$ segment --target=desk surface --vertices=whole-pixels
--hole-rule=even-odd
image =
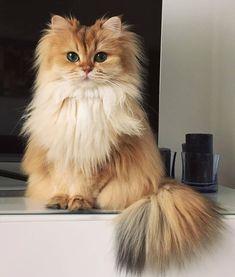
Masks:
[[[27,198],[21,197],[0,197],[0,215],[4,215],[33,214],[65,214],[72,213],[66,210],[62,210],[46,209],[42,203],[33,201]],[[224,214],[227,215],[235,215],[235,190],[224,186],[219,186],[219,189],[217,193],[205,194],[207,197],[211,198],[219,203],[221,207],[225,209]],[[110,214],[117,213],[112,211],[96,210],[90,210],[86,211],[80,211],[72,212],[75,214]]]

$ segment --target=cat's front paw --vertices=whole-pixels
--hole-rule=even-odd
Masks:
[[[72,197],[69,200],[68,205],[68,209],[71,211],[73,211],[81,209],[90,209],[92,208],[92,204],[87,200],[85,199],[80,195],[76,195]]]
[[[50,199],[46,206],[47,208],[54,209],[66,209],[68,208],[69,196],[66,194],[60,194],[56,195]]]

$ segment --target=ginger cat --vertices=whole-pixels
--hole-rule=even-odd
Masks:
[[[142,107],[141,87],[142,83],[140,62],[143,58],[138,36],[129,30],[128,26],[122,23],[120,17],[103,18],[98,20],[90,27],[82,26],[76,18],[65,18],[55,15],[38,44],[35,65],[37,72],[33,99],[27,110],[26,120],[23,131],[28,138],[28,143],[22,166],[28,176],[27,197],[44,200],[47,207],[73,210],[94,208],[118,210],[124,210],[118,217],[116,233],[116,243],[117,267],[128,272],[141,274],[147,264],[154,267],[157,271],[164,271],[171,263],[184,264],[188,257],[207,247],[220,231],[222,224],[217,206],[188,187],[173,180],[164,180],[164,172],[159,153],[145,113]]]

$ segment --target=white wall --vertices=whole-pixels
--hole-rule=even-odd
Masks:
[[[213,61],[214,60],[212,89],[214,100],[212,126],[216,138],[216,145],[218,152],[222,154],[221,161],[221,178],[224,183],[230,186],[235,186],[235,168],[234,170],[235,162],[235,0],[225,0],[221,1],[217,0],[215,10],[215,23],[214,25],[215,29]]]
[[[177,177],[181,178],[180,159],[181,145],[185,138],[185,134],[191,132],[208,132],[214,134],[214,150],[221,154],[220,173],[220,182],[226,185],[235,185],[235,171],[232,166],[235,162],[235,89],[234,83],[235,63],[235,1],[231,0],[163,0],[163,9],[162,44],[161,69],[160,100],[159,133],[159,147],[169,147],[173,150],[178,152],[177,169]]]

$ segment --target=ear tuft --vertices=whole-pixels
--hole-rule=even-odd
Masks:
[[[58,15],[54,15],[53,17],[52,15],[51,22],[51,26],[52,30],[64,30],[70,28],[71,26],[67,19],[66,19],[63,17]]]
[[[120,17],[116,16],[109,18],[108,20],[103,23],[103,28],[107,30],[111,31],[117,34],[120,34],[122,29],[122,25]]]

